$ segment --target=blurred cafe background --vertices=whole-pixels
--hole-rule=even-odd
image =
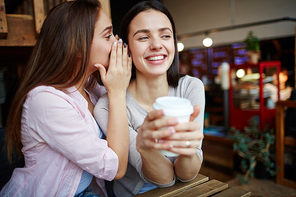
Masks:
[[[201,79],[205,87],[206,104],[205,109],[204,131],[205,137],[203,142],[204,160],[201,173],[223,181],[229,181],[234,179],[238,173],[246,173],[241,170],[241,163],[243,159],[235,147],[249,148],[248,146],[240,144],[234,130],[241,134],[256,132],[250,139],[254,141],[269,138],[268,145],[263,147],[264,151],[268,150],[269,163],[276,174],[268,175],[266,179],[284,187],[296,189],[296,115],[295,68],[296,0],[159,0],[167,7],[174,19],[178,37],[178,43],[180,72]],[[50,8],[66,0],[0,0],[0,108],[1,148],[4,144],[5,124],[7,115],[19,76],[32,50],[44,19]],[[118,34],[121,21],[126,12],[136,3],[141,0],[101,0],[104,9],[111,18],[114,26],[114,34]],[[0,190],[10,176],[13,168],[6,163],[5,155],[1,149],[0,164],[0,173],[1,181]],[[23,160],[15,161],[14,167],[23,165]],[[256,138],[257,133],[264,138]]]

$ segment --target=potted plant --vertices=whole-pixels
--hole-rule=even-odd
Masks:
[[[259,40],[253,33],[253,31],[249,31],[249,32],[245,40],[244,39],[244,43],[246,43],[246,48],[247,52],[248,62],[254,64],[258,64],[258,63],[260,56],[260,47]]]
[[[241,184],[249,183],[249,178],[254,177],[255,173],[255,167],[260,164],[265,167],[267,172],[272,176],[276,175],[277,170],[275,168],[275,163],[271,160],[270,156],[270,152],[269,150],[271,145],[275,144],[275,138],[274,129],[266,126],[263,131],[260,128],[258,119],[254,115],[249,121],[250,125],[244,128],[244,132],[231,127],[229,134],[230,139],[234,140],[233,148],[238,154],[241,158],[240,167],[244,175],[240,174],[237,176]]]

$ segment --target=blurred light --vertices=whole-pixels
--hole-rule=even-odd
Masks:
[[[260,78],[260,74],[258,73],[254,73],[252,74],[245,75],[240,79],[243,81],[251,81],[258,80]]]
[[[236,75],[238,78],[242,78],[245,74],[245,73],[244,69],[239,69],[238,71],[237,69]]]
[[[180,43],[177,43],[178,52],[181,52],[184,48],[184,44],[179,42]]]
[[[203,41],[203,45],[206,47],[210,47],[213,43],[213,41],[210,37],[206,36],[206,37]]]

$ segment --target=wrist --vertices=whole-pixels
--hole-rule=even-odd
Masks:
[[[107,89],[109,99],[110,98],[114,98],[119,99],[117,98],[123,99],[121,98],[125,99],[126,97],[126,90],[124,90],[118,91],[120,90],[116,91],[108,91]]]

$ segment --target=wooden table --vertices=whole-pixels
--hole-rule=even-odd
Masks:
[[[209,177],[207,177],[201,174],[199,174],[195,179],[189,182],[185,183],[183,183],[179,181],[177,181],[175,185],[170,187],[164,188],[159,188],[146,192],[142,194],[136,195],[138,197],[166,197],[170,196],[179,197],[204,197],[208,196],[215,197],[247,197],[251,196],[251,192],[238,188],[232,187],[234,188],[228,188],[228,184],[225,183],[214,179],[209,181]]]

